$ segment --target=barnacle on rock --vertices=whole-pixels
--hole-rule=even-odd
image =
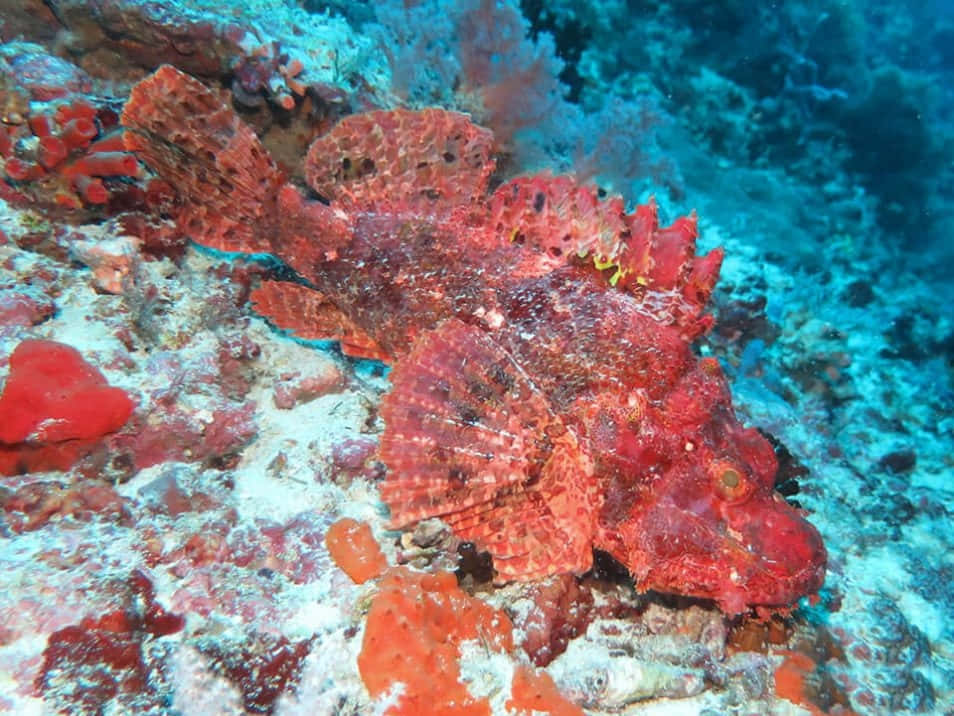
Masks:
[[[607,711],[617,711],[639,701],[663,697],[680,698],[699,694],[705,686],[704,670],[675,666],[661,662],[614,653],[604,648],[588,646],[583,642],[572,642],[566,653],[547,668],[562,691],[585,707]]]

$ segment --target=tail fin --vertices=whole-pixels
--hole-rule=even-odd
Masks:
[[[178,191],[182,209],[176,218],[180,229],[200,244],[220,250],[250,253],[273,253],[268,226],[276,220],[278,195],[284,183],[284,177],[255,134],[213,91],[191,76],[165,65],[134,87],[122,115],[122,123],[127,129],[124,144]]]

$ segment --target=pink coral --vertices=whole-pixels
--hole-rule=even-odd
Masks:
[[[58,481],[25,482],[19,485],[8,484],[12,489],[0,498],[0,508],[5,516],[6,523],[13,532],[21,532],[39,529],[52,520],[68,517],[81,521],[88,521],[95,516],[100,519],[109,518],[118,521],[129,517],[127,501],[108,485],[92,480],[81,480],[68,484]]]
[[[593,618],[593,594],[572,575],[563,574],[527,586],[523,594],[533,602],[535,608],[514,615],[515,625],[523,636],[521,646],[535,666],[546,666],[565,650],[569,641],[583,633]]]
[[[193,411],[177,406],[155,405],[150,421],[134,424],[135,429],[119,436],[113,441],[115,450],[126,457],[135,471],[170,460],[202,462],[222,468],[233,463],[242,449],[256,434],[257,428],[254,417],[255,406],[253,402],[238,404],[220,402],[208,414],[198,415]]]
[[[39,297],[28,291],[0,289],[0,326],[27,326],[39,324],[50,317],[55,312],[55,306],[52,300],[45,296]]]
[[[50,635],[35,682],[36,690],[57,705],[57,710],[80,710],[91,712],[101,709],[103,704],[120,693],[154,698],[155,687],[150,683],[146,644],[149,640],[178,632],[185,624],[181,616],[167,612],[156,602],[154,586],[145,573],[135,569],[120,589],[122,604],[117,608],[97,616],[84,617],[78,624],[66,626]]]

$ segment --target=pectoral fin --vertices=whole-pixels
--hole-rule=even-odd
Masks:
[[[393,388],[382,403],[381,414],[386,424],[379,455],[390,470],[380,492],[391,509],[393,526],[400,528],[430,517],[441,517],[459,536],[492,553],[499,580],[529,579],[560,572],[584,572],[592,562],[591,545],[600,498],[591,461],[573,431],[552,411],[546,397],[510,355],[482,330],[452,318],[421,337],[391,373]]]

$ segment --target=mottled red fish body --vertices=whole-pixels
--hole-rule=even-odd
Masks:
[[[607,550],[630,569],[637,587],[713,599],[729,614],[752,606],[787,607],[822,585],[827,555],[818,532],[772,489],[777,466],[772,448],[757,431],[740,426],[718,362],[695,357],[690,344],[713,324],[705,308],[719,273],[721,250],[697,256],[694,214],[660,227],[653,200],[627,212],[620,197],[603,197],[595,187],[546,173],[512,179],[489,191],[495,168],[493,135],[463,115],[439,109],[377,111],[347,116],[311,146],[303,171],[316,200],[292,187],[251,130],[209,88],[169,66],[136,85],[123,112],[127,147],[180,191],[176,225],[200,244],[228,251],[275,254],[303,279],[264,281],[250,296],[255,310],[280,328],[304,337],[337,339],[346,354],[391,362],[392,389],[380,407],[384,425],[379,454],[389,471],[380,488],[396,529],[439,516],[461,537],[492,553],[498,582],[589,570],[595,548]]]

